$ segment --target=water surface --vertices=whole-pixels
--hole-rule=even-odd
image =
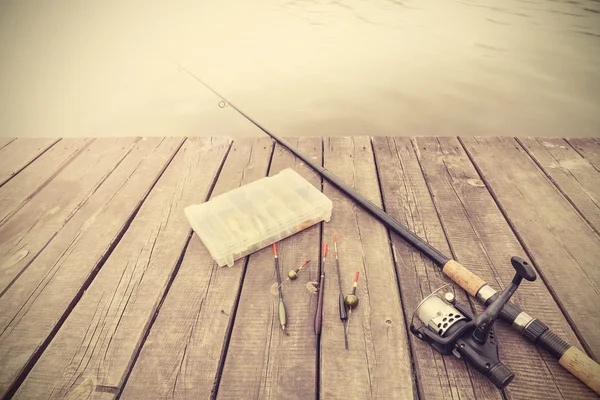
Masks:
[[[261,123],[277,133],[290,136],[369,135],[447,135],[600,136],[600,0],[294,0],[144,1],[130,0],[94,2],[57,0],[0,1],[0,136],[224,135],[235,136],[260,135],[259,131],[228,107],[219,108],[217,98],[183,69],[200,77]]]

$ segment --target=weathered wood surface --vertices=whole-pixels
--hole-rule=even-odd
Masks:
[[[416,397],[416,387],[411,369],[410,354],[404,313],[402,309],[387,230],[370,215],[328,183],[324,183],[324,192],[333,202],[334,212],[331,222],[324,225],[322,240],[330,245],[326,266],[326,277],[322,333],[320,351],[320,398],[325,399],[408,399]],[[365,137],[326,138],[324,145],[324,166],[380,207],[382,203],[370,139]],[[361,303],[350,315],[349,330],[349,350],[344,350],[344,329],[339,317],[338,295],[339,289],[333,244],[333,237],[337,233],[342,289],[345,296],[351,292],[355,272],[360,272],[357,295]]]
[[[583,157],[589,162],[600,172],[600,138],[570,138],[565,140]]]
[[[49,148],[61,139],[18,139],[13,141],[6,141],[4,147],[0,142],[0,187],[4,184]]]
[[[194,234],[186,250],[184,259],[143,347],[122,394],[122,399],[166,398],[193,399],[208,399],[216,393],[219,373],[236,312],[237,302],[246,266],[246,259],[236,261],[233,268],[219,268],[198,237]],[[235,140],[212,193],[213,197],[266,176],[274,145],[270,139],[262,138],[250,140]]]
[[[432,138],[419,138],[414,142],[419,156],[419,160],[455,259],[460,262],[497,290],[504,288],[513,279],[514,273],[509,257],[516,255],[526,258],[526,254],[461,146],[456,138]],[[596,398],[595,394],[556,363],[552,357],[534,347],[524,338],[504,323],[498,323],[495,328],[500,346],[500,357],[516,376],[505,392],[509,398],[562,398],[567,394],[580,398]],[[553,331],[571,343],[580,343],[542,280],[538,279],[534,282],[525,282],[512,298],[515,303],[550,326]],[[484,309],[471,300],[480,312]]]
[[[561,192],[571,203],[596,232],[600,234],[600,172],[594,166],[571,147],[565,140],[558,138],[523,138],[517,140],[526,150],[530,156],[544,172]]]
[[[590,312],[589,305],[600,303],[600,270],[597,263],[600,258],[600,239],[590,226],[581,217],[566,199],[547,178],[525,151],[513,138],[461,138],[466,150],[474,161],[483,179],[504,212],[509,222],[524,245],[536,267],[555,295],[555,299],[575,326],[588,350],[594,355],[600,354],[600,312]]]
[[[284,278],[288,270],[296,267],[309,258],[313,264],[304,271],[297,280],[282,287],[286,305],[288,325],[284,333],[280,327],[278,317],[278,298],[269,290],[276,281],[272,248],[268,247],[251,255],[249,259],[217,396],[220,399],[258,398],[263,399],[311,399],[316,397],[317,361],[317,345],[313,327],[314,315],[316,307],[316,295],[308,291],[305,285],[309,280],[317,280],[321,226],[316,225],[278,243],[278,251],[281,273]],[[321,178],[280,146],[276,146],[269,172],[271,176],[290,166],[320,190]],[[322,162],[322,140],[318,138],[301,138],[292,142],[298,149],[318,163]]]
[[[48,246],[68,222],[72,230],[77,222],[81,228],[96,213],[99,207],[103,207],[103,203],[115,194],[108,191],[102,191],[104,201],[98,202],[97,208],[83,207],[92,197],[97,198],[100,194],[96,191],[128,155],[131,163],[143,156],[146,149],[156,145],[161,139],[154,139],[136,143],[136,139],[129,138],[96,140],[78,157],[16,212],[0,222],[0,293],[4,292],[26,267],[31,264],[42,250]],[[139,150],[129,154],[135,146],[140,146]],[[123,175],[122,179],[126,179],[128,175]]]
[[[463,361],[441,355],[406,331],[417,302],[448,281],[440,269],[393,234],[389,243],[386,229],[327,183],[322,188],[335,204],[332,220],[284,240],[278,245],[282,276],[309,258],[311,264],[283,288],[289,320],[284,334],[278,325],[276,296],[270,292],[275,279],[271,247],[236,262],[234,268],[218,268],[198,238],[191,235],[182,208],[291,166],[321,189],[321,179],[284,149],[265,138],[235,141],[229,150],[226,141],[199,139],[168,139],[116,139],[33,141],[0,139],[0,172],[11,171],[0,191],[0,351],[0,393],[23,398],[63,397],[118,398],[399,398],[447,399],[462,398],[594,398],[593,393],[558,365],[550,355],[538,349],[501,322],[497,323],[501,359],[517,376],[503,394]],[[544,277],[535,282],[524,282],[513,300],[572,344],[598,355],[600,314],[590,305],[598,301],[600,241],[597,229],[600,147],[598,139],[418,138],[369,138],[293,139],[295,146],[350,184],[408,227],[499,290],[512,279],[511,255],[528,256]],[[355,271],[362,272],[358,288],[361,305],[351,313],[349,351],[344,350],[343,328],[338,315],[338,283],[332,239],[338,233],[343,289],[349,293]],[[320,243],[329,242],[323,330],[319,343],[312,330],[317,297],[305,285],[318,279]],[[480,311],[481,307],[458,289],[457,298]],[[2,153],[21,156],[2,160]]]
[[[0,225],[29,201],[82,151],[93,142],[93,139],[63,139],[52,147],[33,162],[16,177],[8,182],[0,188]]]
[[[131,224],[97,275],[22,385],[16,397],[63,398],[76,394],[86,398],[109,397],[118,393],[152,318],[158,307],[190,235],[190,228],[182,209],[188,205],[205,200],[218,174],[218,170],[229,147],[229,139],[187,139],[145,201]],[[94,383],[85,394],[83,388],[90,379]],[[150,392],[145,398],[153,397]]]
[[[94,276],[95,271],[103,265],[105,255],[109,253],[127,227],[146,196],[181,144],[183,138],[147,140],[135,147],[96,191],[97,196],[92,196],[82,207],[81,217],[85,218],[82,223],[78,212],[64,227],[24,272],[0,298],[0,393],[6,393],[22,372],[38,355],[46,340],[51,337],[55,328],[61,324],[65,316]],[[87,207],[96,210],[91,214],[86,212]],[[142,145],[147,142],[152,143],[150,148]]]
[[[393,217],[445,254],[450,254],[450,250],[411,141],[407,138],[373,138],[373,144],[383,197],[385,210]],[[456,398],[501,398],[500,394],[488,381],[475,371],[467,367],[464,361],[449,357],[443,357],[424,342],[410,335],[413,359],[416,367],[419,398],[447,399]],[[410,319],[419,302],[433,291],[450,282],[433,263],[398,237],[392,234],[395,253],[396,267],[405,315]],[[458,301],[464,302],[468,301],[465,293],[460,289],[456,291]]]

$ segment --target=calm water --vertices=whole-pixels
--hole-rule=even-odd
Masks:
[[[69,1],[0,0],[0,136],[212,135],[244,136],[261,134],[229,107],[219,108],[218,99],[178,65],[199,76],[264,125],[282,135],[485,135],[600,136],[600,0],[285,0],[153,1],[109,0],[101,2]]]

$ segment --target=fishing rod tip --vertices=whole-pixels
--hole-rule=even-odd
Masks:
[[[326,257],[327,253],[328,247],[327,243],[324,243],[323,246],[323,257]]]
[[[277,248],[276,243],[274,243],[272,244],[274,256],[277,257]]]
[[[354,283],[355,281],[355,283],[358,282],[359,276],[359,271],[357,271],[355,275]]]

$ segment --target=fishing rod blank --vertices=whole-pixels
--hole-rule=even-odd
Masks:
[[[488,307],[498,296],[497,291],[490,286],[483,280],[456,261],[443,254],[401,224],[380,208],[345,183],[332,173],[299,152],[284,139],[272,133],[263,127],[191,72],[178,64],[183,69],[200,83],[220,98],[241,115],[319,174],[326,180],[381,222],[389,229],[433,261],[442,271],[446,275],[481,303]],[[530,341],[544,349],[556,358],[561,365],[597,393],[600,394],[600,365],[576,347],[569,344],[553,332],[544,323],[524,312],[510,301],[503,307],[500,317],[504,320]]]

